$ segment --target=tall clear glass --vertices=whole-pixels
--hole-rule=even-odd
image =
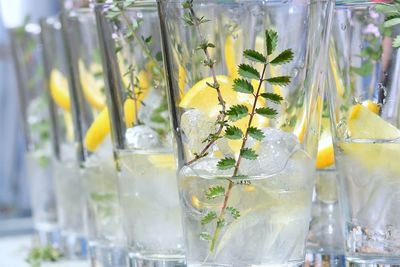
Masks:
[[[72,111],[76,110],[72,108],[73,103],[70,96],[74,92],[71,88],[72,84],[72,77],[63,37],[59,16],[44,18],[41,22],[42,31],[43,51],[48,89],[50,96],[51,118],[52,127],[54,138],[54,148],[55,154],[54,167],[55,189],[56,197],[58,205],[58,217],[62,240],[62,247],[65,257],[71,259],[78,259],[86,257],[86,206],[79,168],[79,162],[83,156],[78,141],[81,133],[79,128],[74,127]]]
[[[329,108],[325,98],[323,106],[320,134],[317,157],[315,181],[312,204],[312,214],[306,247],[306,264],[319,266],[328,264],[330,266],[343,266],[344,262],[344,240],[342,226],[342,221],[338,198],[338,177],[334,157],[334,149],[333,145],[329,112]]]
[[[93,266],[115,267],[126,266],[125,259],[125,246],[117,186],[117,175],[113,155],[110,132],[110,122],[106,103],[104,77],[101,62],[100,50],[95,17],[93,8],[85,7],[68,10],[63,17],[63,23],[67,44],[71,55],[76,94],[77,98],[71,99],[77,103],[76,107],[79,119],[74,121],[82,130],[82,146],[84,155],[81,167],[82,178],[89,211],[88,221],[90,256]]]
[[[113,143],[118,161],[120,198],[123,215],[123,221],[128,244],[130,266],[179,266],[184,265],[183,243],[180,211],[176,178],[176,167],[172,149],[172,138],[168,113],[165,81],[161,53],[159,26],[156,3],[151,1],[121,2],[97,6],[96,13],[106,76],[106,89],[110,114]]]
[[[56,205],[53,182],[52,161],[52,152],[50,130],[50,119],[48,103],[48,96],[42,56],[42,46],[40,38],[40,25],[30,23],[21,27],[10,30],[10,35],[12,43],[13,55],[18,82],[19,100],[27,144],[27,149],[25,156],[30,192],[33,221],[38,240],[38,246],[58,246],[59,238],[59,233],[57,225],[57,218]]]
[[[392,47],[392,31],[384,26],[385,15],[376,8],[377,3],[353,1],[337,2],[329,51],[330,110],[332,121],[336,160],[340,177],[340,198],[343,214],[346,248],[346,260],[352,264],[391,264],[398,265],[400,261],[400,215],[399,211],[400,199],[400,169],[397,161],[400,156],[400,148],[398,76],[399,52]]]
[[[300,265],[304,262],[305,243],[309,225],[315,160],[322,107],[322,87],[319,83],[320,69],[324,63],[325,43],[330,23],[331,3],[327,1],[300,2],[296,1],[158,1],[168,85],[169,101],[177,149],[179,172],[178,179],[184,230],[187,262],[189,266],[237,266]]]

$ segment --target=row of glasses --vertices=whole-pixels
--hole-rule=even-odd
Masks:
[[[80,174],[80,163],[83,156],[79,147],[78,139],[81,134],[79,128],[74,127],[73,121],[73,117],[77,115],[76,102],[72,101],[73,89],[72,91],[73,81],[68,56],[65,44],[59,15],[46,18],[41,21],[44,65],[47,81],[47,89],[49,93],[49,104],[51,111],[52,130],[54,150],[54,173],[53,171],[55,185],[54,189],[57,202],[58,222],[61,232],[61,244],[64,257],[71,259],[84,259],[87,255],[86,230],[86,202],[84,197]]]
[[[316,157],[319,168],[333,166],[333,150],[324,157],[317,147],[332,135],[339,178],[339,199],[343,215],[346,260],[352,263],[398,264],[397,166],[394,160],[397,154],[397,52],[391,45],[392,32],[382,26],[387,18],[375,4],[367,2],[336,2],[331,40],[329,37],[332,2],[271,2],[249,1],[238,2],[170,1],[125,1],[96,5],[98,41],[92,10],[77,9],[66,14],[63,20],[66,49],[59,43],[45,38],[46,28],[60,30],[60,24],[47,20],[42,23],[49,87],[55,120],[56,183],[78,181],[71,194],[66,183],[56,189],[62,233],[70,237],[82,232],[65,220],[78,213],[80,220],[86,217],[83,207],[89,203],[89,237],[93,262],[104,264],[123,238],[119,228],[123,224],[130,266],[230,265],[301,264],[304,260],[305,241],[308,232]],[[340,251],[340,234],[334,219],[338,198],[335,193],[336,173],[332,168],[319,170],[315,198],[323,219],[310,225],[330,235],[317,240],[316,247],[328,247],[327,253]],[[65,212],[70,206],[63,195],[73,202],[77,212]],[[63,65],[61,57],[66,51],[72,63]],[[328,85],[327,105],[323,100],[323,86]],[[328,117],[332,118],[332,134],[327,133]],[[68,176],[68,166],[72,166],[76,175]],[[71,98],[61,98],[62,92],[71,93]],[[54,74],[54,69],[64,74]],[[323,72],[326,64],[328,73]]]
[[[50,114],[47,102],[47,94],[45,88],[45,79],[42,55],[42,46],[40,40],[40,28],[38,24],[29,23],[18,28],[9,30],[12,43],[14,63],[17,76],[19,101],[21,116],[23,123],[27,146],[25,156],[27,179],[29,185],[32,208],[32,212],[33,222],[37,240],[35,244],[41,246],[52,246],[57,247],[59,244],[59,233],[57,225],[57,217],[55,197],[53,187],[53,176],[52,151],[50,131]]]

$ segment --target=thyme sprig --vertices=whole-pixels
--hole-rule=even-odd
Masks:
[[[222,228],[228,224],[226,216],[228,213],[233,220],[240,218],[240,212],[235,208],[228,205],[232,189],[237,184],[249,184],[248,177],[240,172],[240,168],[242,160],[255,160],[258,156],[255,150],[246,146],[250,137],[258,141],[262,141],[265,136],[262,130],[253,125],[253,121],[256,115],[262,116],[270,118],[275,118],[278,113],[274,108],[259,105],[259,99],[263,98],[273,103],[279,104],[283,99],[280,95],[274,93],[264,92],[263,87],[264,83],[277,86],[285,86],[290,83],[292,77],[286,76],[266,77],[266,72],[268,65],[281,65],[290,62],[293,58],[293,53],[291,49],[282,50],[277,56],[271,58],[277,48],[278,38],[278,32],[271,30],[266,30],[265,34],[266,50],[266,55],[258,51],[250,49],[243,51],[243,57],[253,64],[248,64],[243,63],[238,66],[238,71],[240,78],[234,79],[232,90],[239,93],[252,95],[254,99],[249,109],[248,105],[240,104],[233,105],[227,109],[221,93],[214,68],[215,62],[209,56],[208,49],[216,46],[204,39],[200,29],[199,25],[210,21],[203,17],[199,18],[193,10],[193,0],[188,0],[182,6],[190,11],[184,15],[183,19],[187,25],[195,27],[199,36],[202,41],[198,48],[202,50],[206,56],[203,64],[209,67],[213,78],[214,84],[206,83],[210,87],[216,89],[218,96],[218,101],[221,106],[221,110],[216,123],[219,126],[216,132],[210,134],[206,140],[207,144],[201,152],[195,155],[195,159],[191,160],[186,164],[191,164],[197,160],[207,155],[208,150],[215,141],[221,138],[225,138],[233,140],[241,140],[241,146],[237,158],[229,157],[224,157],[218,161],[217,166],[218,170],[227,170],[234,169],[231,177],[225,178],[228,182],[226,188],[222,186],[212,186],[205,193],[205,197],[210,200],[223,198],[222,205],[218,214],[214,211],[210,211],[201,218],[201,225],[206,225],[211,223],[215,223],[215,228],[213,234],[206,232],[200,234],[200,239],[210,242],[210,251],[213,252]],[[248,118],[247,128],[244,131],[240,128],[234,125],[235,122],[244,118]],[[262,73],[260,74],[254,64],[262,64]],[[254,88],[251,80],[258,80],[258,85]]]
[[[203,64],[209,68],[213,79],[213,83],[207,83],[208,86],[216,90],[218,97],[218,101],[221,109],[217,118],[216,124],[218,127],[216,131],[208,136],[205,141],[206,145],[204,147],[200,152],[195,154],[195,158],[187,162],[186,165],[190,165],[199,159],[205,157],[208,153],[208,151],[213,144],[220,138],[224,128],[225,124],[226,110],[226,106],[220,89],[220,85],[218,81],[216,76],[216,72],[214,66],[216,62],[211,57],[209,51],[210,48],[214,48],[216,46],[214,44],[207,41],[201,32],[200,25],[209,21],[203,17],[198,17],[195,12],[193,8],[193,0],[188,0],[183,3],[183,7],[189,11],[184,14],[183,19],[188,26],[194,26],[201,40],[201,42],[197,48],[198,50],[202,50],[206,57],[203,61]]]

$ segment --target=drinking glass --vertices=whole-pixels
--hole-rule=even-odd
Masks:
[[[313,265],[318,265],[329,264],[329,266],[343,266],[344,262],[344,240],[342,226],[342,220],[338,200],[338,183],[337,172],[334,159],[334,151],[331,130],[331,125],[329,117],[329,108],[325,99],[324,101],[317,157],[314,189],[312,201],[312,214],[306,247],[306,264]]]
[[[161,29],[168,86],[168,97],[177,149],[178,169],[178,182],[182,212],[187,262],[188,266],[233,266],[300,265],[304,262],[305,243],[309,226],[316,153],[322,107],[320,75],[323,70],[325,52],[332,7],[329,1],[300,2],[296,1],[158,1]]]
[[[76,110],[72,108],[73,103],[70,96],[74,92],[71,88],[72,84],[71,72],[63,37],[59,16],[45,18],[41,22],[42,31],[43,53],[48,89],[50,96],[50,109],[51,121],[54,139],[54,151],[55,155],[54,165],[55,192],[57,203],[59,225],[61,230],[62,246],[63,252],[65,257],[71,259],[80,259],[86,257],[86,240],[85,236],[86,214],[86,204],[79,171],[79,162],[83,156],[78,142],[76,142],[81,134],[80,129],[73,125],[73,116],[72,112]]]
[[[128,244],[130,266],[184,266],[183,242],[180,211],[176,178],[176,166],[172,150],[172,138],[167,106],[166,91],[161,52],[159,25],[156,2],[147,1],[129,2],[121,2],[96,6],[96,15],[106,78],[106,88],[114,149],[118,160],[120,198],[124,228]]]
[[[110,135],[110,124],[108,112],[106,105],[105,88],[103,70],[101,63],[101,57],[95,17],[93,8],[87,7],[80,7],[65,12],[62,20],[65,31],[67,43],[70,53],[76,93],[77,98],[71,99],[77,103],[79,120],[74,120],[82,130],[81,145],[84,155],[81,167],[82,180],[88,207],[88,235],[92,266],[108,266],[112,267],[125,266],[125,244],[121,221],[121,216],[117,186],[117,173],[115,168]]]
[[[398,207],[400,203],[399,165],[396,160],[400,157],[398,106],[398,51],[392,47],[392,34],[390,28],[384,27],[385,14],[377,8],[377,3],[354,1],[341,1],[336,3],[335,17],[332,29],[332,37],[329,50],[329,97],[335,149],[335,155],[340,176],[340,200],[344,223],[346,260],[351,264],[391,264],[398,265],[400,261],[400,215]]]
[[[57,217],[55,197],[53,183],[52,160],[52,156],[50,136],[50,118],[48,104],[48,96],[46,88],[46,81],[43,62],[41,55],[42,51],[42,45],[40,39],[40,25],[29,23],[26,25],[10,30],[15,68],[17,76],[20,110],[24,128],[27,145],[25,157],[31,201],[33,222],[39,246],[58,246],[59,238],[59,233],[57,225]]]

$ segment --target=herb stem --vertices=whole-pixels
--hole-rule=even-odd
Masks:
[[[121,15],[127,26],[129,30],[132,34],[148,58],[152,61],[154,61],[154,63],[158,73],[162,73],[162,69],[158,62],[152,55],[150,50],[146,44],[145,44],[143,39],[138,36],[136,30],[133,28],[131,23],[129,19],[126,15],[124,11],[121,8]]]
[[[226,113],[226,107],[225,102],[222,95],[216,75],[215,69],[212,63],[209,67],[213,78],[214,88],[217,92],[219,105],[221,106],[221,110],[218,116],[217,120],[217,124],[219,125],[217,130],[214,134],[214,136],[220,136],[223,130]],[[214,144],[217,139],[213,137],[202,150],[199,154],[197,154],[195,158],[187,162],[186,165],[190,165],[199,159],[205,157],[210,147]],[[192,6],[189,9],[191,15],[194,20],[194,25],[200,37],[200,39],[205,40],[200,30],[200,26],[199,20]],[[202,49],[206,57],[207,62],[211,62],[211,57],[208,50],[208,46]]]
[[[249,131],[250,126],[251,128],[252,122],[254,117],[258,99],[260,95],[261,86],[263,82],[266,69],[268,63],[264,63],[262,74],[259,80],[259,84],[255,95],[254,100],[251,111],[249,115],[249,120],[247,128],[243,138],[241,147],[238,158],[235,165],[234,171],[232,176],[233,178],[238,175],[240,165],[242,157],[241,152],[244,149],[248,139]],[[228,187],[224,196],[224,200],[218,217],[218,221],[222,221],[224,219],[225,213],[226,208],[230,197],[231,191],[234,185],[233,180],[228,179],[229,182]],[[216,241],[217,241],[220,231],[221,227],[217,225],[214,231],[213,237],[211,242],[210,249],[211,253],[214,250]]]
[[[129,79],[130,77],[130,84],[132,96],[133,100],[134,100],[135,118],[136,123],[139,123],[138,110],[138,102],[137,104],[138,99],[137,95],[135,91],[134,82],[134,74],[132,69],[130,72]]]

